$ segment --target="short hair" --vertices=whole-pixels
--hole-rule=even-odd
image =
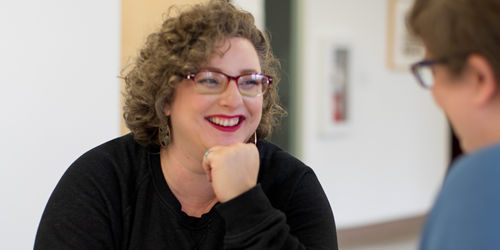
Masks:
[[[271,51],[270,44],[266,34],[256,28],[253,16],[249,13],[239,9],[224,1],[212,1],[183,8],[175,7],[170,8],[166,19],[159,30],[149,35],[144,45],[136,57],[131,69],[125,76],[125,103],[123,116],[126,124],[133,134],[136,141],[142,145],[159,145],[158,137],[158,129],[170,123],[164,113],[164,106],[171,104],[173,94],[177,84],[184,79],[187,74],[196,71],[199,65],[208,61],[210,56],[223,40],[238,37],[248,39],[253,45],[256,50],[260,63],[262,73],[273,76],[273,83],[265,93],[261,120],[256,132],[259,138],[264,138],[271,134],[274,128],[278,127],[280,118],[286,114],[279,101],[276,84],[280,79],[278,71],[280,64]],[[170,16],[171,11],[176,9],[178,15]]]
[[[479,54],[483,56],[488,60],[494,71],[496,76],[500,76],[500,0],[416,0],[413,7],[408,16],[407,22],[410,29],[416,36],[422,39],[429,53],[436,59],[442,59],[450,69],[451,73],[458,76],[463,70],[469,55],[474,54]]]

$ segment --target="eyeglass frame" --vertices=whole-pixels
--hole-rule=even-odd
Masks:
[[[470,53],[464,53],[460,54],[455,55],[433,60],[429,59],[425,59],[417,62],[410,65],[410,68],[418,83],[423,87],[427,89],[433,88],[431,87],[434,86],[434,82],[429,88],[428,86],[424,84],[423,80],[417,72],[418,68],[425,67],[431,67],[435,65],[436,64],[446,64],[451,62],[452,60],[461,58],[462,59],[467,58],[469,54]]]
[[[411,65],[410,66],[411,71],[416,79],[417,79],[417,81],[423,88],[428,89],[433,88],[431,87],[435,85],[433,83],[432,86],[427,86],[424,82],[422,78],[418,72],[418,69],[424,67],[431,67],[436,64],[440,63],[444,63],[446,61],[445,59],[431,60],[424,59]]]
[[[220,94],[227,90],[227,86],[228,87],[231,80],[235,80],[235,84],[237,85],[238,90],[241,95],[249,97],[254,97],[261,96],[265,94],[269,88],[269,87],[273,82],[273,77],[265,74],[259,73],[252,73],[244,74],[237,76],[232,76],[218,71],[208,70],[199,70],[201,71],[197,71],[190,73],[189,72],[186,76],[185,75],[186,79],[192,80],[195,88],[199,93],[212,95],[219,94]],[[221,74],[227,77],[228,81],[227,85],[226,85],[225,89],[220,92],[216,93],[204,92],[199,90],[196,86],[195,78],[197,74],[203,72],[209,72]],[[263,92],[259,94],[253,95],[242,93],[239,87],[238,82],[239,78],[243,76],[247,76],[248,75],[258,75],[263,76],[268,78],[267,85]]]

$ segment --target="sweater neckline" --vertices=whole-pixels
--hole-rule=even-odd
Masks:
[[[204,214],[199,218],[190,216],[181,210],[182,206],[170,189],[164,177],[163,172],[161,167],[160,154],[150,154],[150,167],[158,194],[165,205],[176,214],[181,223],[187,228],[191,230],[197,230],[202,229],[208,226],[215,218],[220,216],[215,208],[217,205],[214,206],[208,213]]]

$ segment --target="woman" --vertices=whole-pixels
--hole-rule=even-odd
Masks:
[[[465,155],[456,159],[450,167],[436,200],[423,228],[419,250],[467,250],[471,249],[492,250],[500,249],[500,89],[500,0],[443,0],[439,1],[427,0],[416,0],[408,16],[408,24],[412,32],[423,41],[426,49],[425,60],[415,63],[411,68],[418,82],[424,87],[430,90],[435,101],[445,114],[458,138]]]
[[[316,177],[311,169],[276,146],[263,140],[277,124],[277,119],[283,112],[279,105],[276,91],[278,62],[271,53],[267,39],[255,26],[253,17],[227,3],[215,1],[188,8],[176,17],[168,18],[158,32],[151,34],[131,70],[126,76],[126,96],[124,118],[132,133],[101,145],[80,157],[67,171],[54,191],[44,212],[37,234],[35,249],[284,249],[337,249],[334,219],[327,199]]]

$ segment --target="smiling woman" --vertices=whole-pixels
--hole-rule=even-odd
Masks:
[[[41,221],[37,235],[35,249],[309,249],[337,249],[335,223],[330,205],[312,169],[279,148],[264,139],[277,125],[280,117],[284,112],[280,105],[276,92],[278,62],[270,51],[268,40],[255,26],[253,16],[224,2],[214,1],[180,10],[177,16],[167,18],[160,29],[149,36],[125,79],[126,83],[124,117],[131,133],[90,150],[77,160],[67,171],[52,194]]]
[[[224,55],[212,54],[207,63],[202,63],[197,70],[201,70],[194,79],[183,79],[176,87],[171,103],[165,107],[164,112],[166,116],[170,118],[170,130],[173,138],[183,138],[179,140],[172,140],[171,147],[178,147],[189,148],[194,160],[208,149],[218,145],[230,146],[238,142],[246,142],[253,135],[261,121],[263,106],[262,85],[269,85],[269,80],[263,81],[258,55],[252,44],[247,38],[233,37],[224,41],[220,48]],[[261,78],[250,88],[245,86],[247,82],[243,82],[247,77],[248,72],[253,72],[254,78]],[[233,75],[242,75],[237,77],[238,81],[228,78],[225,73]],[[206,72],[207,69],[212,69],[226,73]],[[243,95],[243,93],[251,93],[256,90],[255,95]],[[211,75],[220,75],[215,77]]]

